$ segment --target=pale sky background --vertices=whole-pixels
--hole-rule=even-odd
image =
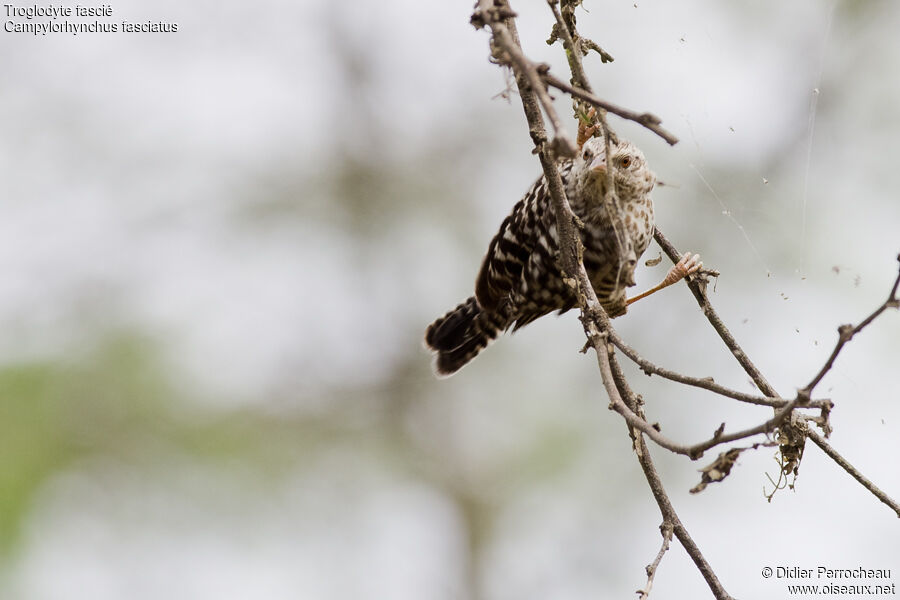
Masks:
[[[0,597],[20,600],[152,598],[477,599],[631,597],[658,548],[660,519],[619,418],[608,409],[594,359],[577,354],[584,338],[575,314],[546,318],[497,343],[451,380],[434,380],[420,339],[428,322],[470,295],[481,256],[500,222],[538,174],[520,105],[497,97],[508,83],[502,70],[488,62],[487,33],[470,27],[471,2],[113,2],[114,20],[178,22],[177,34],[31,35],[0,32],[0,273],[0,413],[5,415],[1,484],[25,500],[0,504],[15,533],[0,553]],[[636,125],[611,118],[614,129],[640,146],[665,187],[654,192],[658,225],[680,249],[696,251],[722,274],[711,297],[718,311],[769,381],[786,397],[807,383],[829,355],[839,323],[858,322],[885,299],[898,269],[900,210],[895,181],[900,121],[900,6],[892,1],[587,1],[578,27],[616,57],[610,65],[589,56],[585,64],[597,94],[629,109],[653,111],[681,141],[673,148]],[[891,568],[900,579],[898,519],[810,443],[795,487],[766,502],[763,491],[777,468],[770,449],[744,454],[730,478],[693,497],[687,492],[715,452],[696,462],[653,449],[675,507],[730,593],[739,598],[787,597],[783,581],[762,579],[763,566]],[[817,392],[834,400],[832,444],[887,493],[900,497],[900,316],[891,310],[847,347]],[[751,385],[706,322],[685,286],[679,286],[635,305],[615,326],[631,345],[655,363],[751,392]],[[704,439],[724,420],[730,430],[757,424],[770,414],[632,371],[634,385],[667,435],[684,443]],[[543,1],[514,2],[525,52],[565,76],[562,49],[545,45],[552,17]],[[658,572],[652,599],[711,597],[681,547],[674,543]],[[664,265],[638,269],[638,289],[651,286],[665,274]],[[22,372],[49,374],[40,394],[18,384]],[[569,103],[558,93],[558,108],[574,132]]]

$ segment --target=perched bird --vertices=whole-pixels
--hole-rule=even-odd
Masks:
[[[439,376],[449,376],[469,362],[497,336],[511,327],[514,331],[553,311],[565,312],[577,304],[576,292],[564,281],[559,262],[559,244],[555,213],[545,177],[541,177],[515,206],[490,243],[475,283],[475,294],[435,321],[426,329],[425,344],[436,353],[435,370]],[[576,156],[560,164],[560,171],[571,207],[583,224],[580,231],[584,249],[583,260],[588,276],[601,304],[611,318],[627,312],[626,288],[634,285],[634,270],[639,258],[649,245],[654,229],[653,204],[650,195],[656,181],[641,151],[628,141],[610,139],[608,157],[605,139],[594,137],[585,141]],[[675,281],[700,268],[698,258],[688,253],[679,263]],[[612,172],[613,193],[607,194],[608,171]]]

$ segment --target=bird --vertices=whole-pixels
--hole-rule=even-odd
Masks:
[[[435,353],[434,370],[438,377],[451,376],[468,363],[502,333],[511,328],[513,332],[554,310],[562,314],[578,304],[575,288],[566,281],[560,265],[556,215],[546,179],[542,175],[514,207],[491,241],[476,278],[474,294],[428,326],[425,334],[424,345]],[[559,170],[572,211],[578,217],[585,269],[601,305],[611,318],[625,314],[628,304],[697,271],[702,265],[697,255],[686,253],[661,284],[632,300],[626,299],[626,288],[635,285],[634,272],[638,260],[650,244],[655,225],[651,193],[657,181],[640,149],[626,139],[610,136],[586,137],[579,131],[580,148],[575,156],[560,163]],[[610,180],[613,188],[606,192]]]

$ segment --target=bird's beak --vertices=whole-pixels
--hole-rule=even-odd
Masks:
[[[605,173],[607,169],[606,156],[601,155],[594,158],[589,167],[590,171],[597,173]]]

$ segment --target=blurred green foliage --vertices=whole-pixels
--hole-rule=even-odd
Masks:
[[[72,364],[49,360],[6,366],[0,370],[0,510],[0,552],[8,554],[19,537],[21,524],[42,484],[55,473],[87,455],[128,445],[134,433],[150,423],[160,423],[170,400],[159,371],[152,358],[152,350],[145,341],[132,336],[125,336],[108,342],[86,359]]]

